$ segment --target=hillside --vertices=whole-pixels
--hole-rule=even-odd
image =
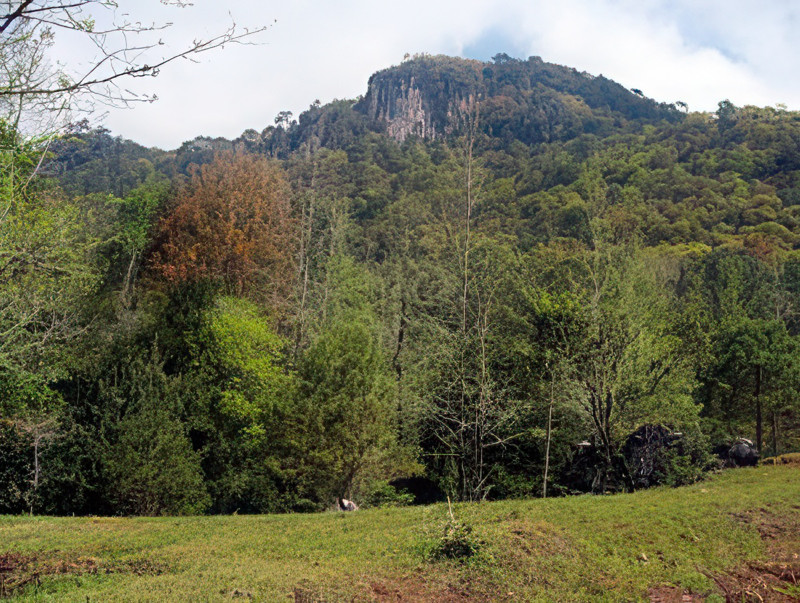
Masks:
[[[578,601],[795,600],[800,591],[791,577],[800,571],[796,553],[800,544],[800,482],[796,466],[727,471],[695,486],[604,497],[584,497],[545,501],[513,501],[455,506],[456,517],[474,526],[475,536],[484,542],[477,556],[465,562],[425,560],[448,510],[446,505],[314,515],[145,519],[0,517],[0,562],[15,569],[5,575],[6,588],[24,600],[103,601],[193,600],[316,601]],[[27,581],[20,591],[15,585]]]
[[[686,115],[674,105],[660,104],[611,80],[531,57],[524,61],[500,54],[488,63],[454,57],[419,55],[376,73],[370,78],[365,96],[354,100],[339,100],[323,105],[315,102],[293,122],[290,112],[276,117],[274,126],[247,130],[236,140],[199,136],[178,148],[178,169],[185,170],[189,163],[207,161],[211,152],[243,148],[283,156],[302,149],[329,148],[347,148],[370,132],[383,133],[401,144],[408,137],[430,140],[446,138],[463,131],[470,110],[475,111],[475,103],[480,99],[480,130],[506,144],[516,140],[527,145],[570,140],[586,133],[603,137],[629,129],[640,129],[643,125],[680,122]],[[143,153],[128,141],[105,142],[100,130],[98,140],[89,145],[60,145],[56,149],[60,174],[70,172],[92,160],[121,154],[130,158],[142,157]]]
[[[147,148],[80,124],[49,147],[45,169],[33,174],[43,148],[15,147],[15,132],[4,129],[19,191],[2,225],[0,319],[0,449],[0,512],[69,515],[159,515],[323,511],[338,497],[368,504],[408,499],[395,480],[420,479],[434,499],[466,501],[631,491],[659,484],[688,485],[722,464],[736,464],[734,448],[748,447],[747,460],[800,450],[800,114],[777,107],[739,107],[722,100],[714,113],[684,112],[609,81],[537,59],[515,60],[500,54],[488,63],[423,54],[373,75],[363,98],[313,104],[297,118],[283,111],[273,124],[231,140],[199,136],[171,152]]]
[[[439,165],[446,154],[455,155],[472,119],[477,133],[475,152],[486,198],[475,219],[493,219],[493,227],[517,238],[521,247],[558,238],[586,239],[591,218],[606,219],[618,238],[640,237],[648,245],[661,243],[796,248],[800,242],[800,114],[774,108],[736,107],[723,99],[716,114],[686,113],[671,105],[659,104],[610,80],[531,57],[524,61],[500,55],[488,63],[451,57],[419,55],[371,76],[364,98],[312,105],[295,120],[287,113],[262,130],[250,129],[234,140],[200,136],[167,153],[111,137],[107,131],[78,128],[58,144],[48,170],[71,195],[110,191],[121,197],[155,172],[171,179],[211,160],[220,152],[249,151],[297,164],[311,153],[345,151],[338,186],[352,202],[355,221],[391,214],[392,204],[409,191],[408,175],[422,167],[421,161]],[[292,184],[299,189],[307,185],[297,180]]]

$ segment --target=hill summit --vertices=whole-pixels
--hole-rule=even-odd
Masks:
[[[377,72],[370,78],[367,94],[354,107],[373,120],[384,123],[390,135],[400,141],[411,135],[431,139],[458,130],[480,101],[481,119],[491,135],[518,139],[528,144],[570,138],[581,132],[598,132],[623,120],[676,120],[680,114],[674,105],[660,104],[643,96],[640,91],[631,91],[609,79],[544,61],[534,56],[524,60],[515,59],[500,53],[489,62],[442,56],[418,55],[396,66]]]

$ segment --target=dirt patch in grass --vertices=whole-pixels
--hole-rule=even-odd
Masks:
[[[666,586],[651,588],[648,593],[650,603],[690,603],[703,601],[705,597],[690,593],[678,587]]]
[[[398,576],[379,578],[375,577],[352,585],[355,591],[351,590],[346,595],[340,590],[328,590],[324,587],[307,583],[302,583],[293,589],[292,598],[295,603],[328,603],[337,602],[360,603],[364,602],[395,603],[405,602],[436,603],[448,603],[506,601],[513,599],[513,593],[503,593],[493,584],[480,574],[457,568],[446,569],[420,569]]]
[[[370,583],[371,591],[371,600],[382,602],[432,602],[455,603],[469,601],[481,602],[509,600],[511,596],[504,596],[489,585],[485,584],[478,577],[462,577],[450,575],[427,575],[413,574],[393,579],[379,581]]]
[[[326,592],[322,589],[309,586],[295,586],[292,594],[294,603],[324,603],[344,601],[359,603],[367,601],[385,603],[391,602],[450,603],[458,603],[468,601],[484,602],[501,600],[494,596],[477,593],[471,585],[460,584],[456,581],[439,583],[419,576],[412,575],[395,578],[372,581],[357,594],[344,597],[340,594]]]
[[[767,549],[767,560],[749,563],[723,575],[711,576],[728,601],[788,602],[800,600],[800,517],[796,514],[777,514],[763,508],[757,511],[733,515],[736,520],[756,528],[764,541]]]
[[[147,560],[135,560],[109,564],[92,557],[79,557],[67,555],[62,556],[35,554],[23,554],[15,552],[0,553],[0,598],[12,597],[28,587],[41,585],[41,578],[62,575],[91,575],[101,573],[131,573],[137,575],[155,575],[164,573],[167,569],[165,565]]]
[[[791,512],[775,513],[765,507],[751,512],[732,514],[735,520],[756,529],[765,543],[767,555],[765,560],[743,564],[733,570],[723,574],[704,572],[716,585],[718,591],[729,603],[779,603],[800,601],[800,514]],[[659,586],[650,589],[647,594],[651,603],[681,603],[706,600],[704,596],[696,594],[675,586]]]
[[[32,557],[15,553],[4,553],[0,555],[0,598],[9,597],[33,580],[33,574],[26,570],[32,561]]]

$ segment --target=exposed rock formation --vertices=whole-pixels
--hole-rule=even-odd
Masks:
[[[371,96],[368,115],[374,119],[388,122],[387,130],[392,137],[401,141],[410,135],[414,135],[424,138],[436,138],[435,126],[432,122],[430,111],[426,112],[423,103],[421,91],[415,85],[415,77],[408,83],[402,82],[400,88],[390,87],[381,87]]]
[[[756,466],[759,459],[759,453],[752,441],[743,438],[739,438],[728,451],[727,458],[729,463],[735,467]]]
[[[432,139],[451,132],[457,126],[462,113],[461,109],[469,99],[474,99],[484,88],[480,69],[484,64],[479,62],[445,57],[431,57],[423,56],[375,74],[370,79],[367,95],[355,107],[372,120],[386,123],[387,133],[400,142],[411,136],[418,136],[425,139]]]

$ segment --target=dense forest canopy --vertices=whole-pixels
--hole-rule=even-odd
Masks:
[[[660,468],[660,482],[690,482],[712,465],[711,450],[748,436],[764,456],[800,448],[800,113],[779,108],[739,107],[723,100],[715,113],[688,112],[684,103],[660,104],[611,81],[533,58],[523,61],[499,54],[489,63],[421,54],[374,75],[363,98],[313,104],[296,119],[284,111],[263,131],[247,130],[236,140],[197,138],[172,151],[149,149],[78,122],[45,149],[3,121],[0,244],[0,512],[149,514],[308,511],[326,508],[339,496],[374,505],[405,501],[387,482],[417,475],[461,501],[580,491],[575,474],[581,443],[595,454],[590,490],[603,491],[637,487],[622,450],[632,433],[655,424],[682,435]]]

